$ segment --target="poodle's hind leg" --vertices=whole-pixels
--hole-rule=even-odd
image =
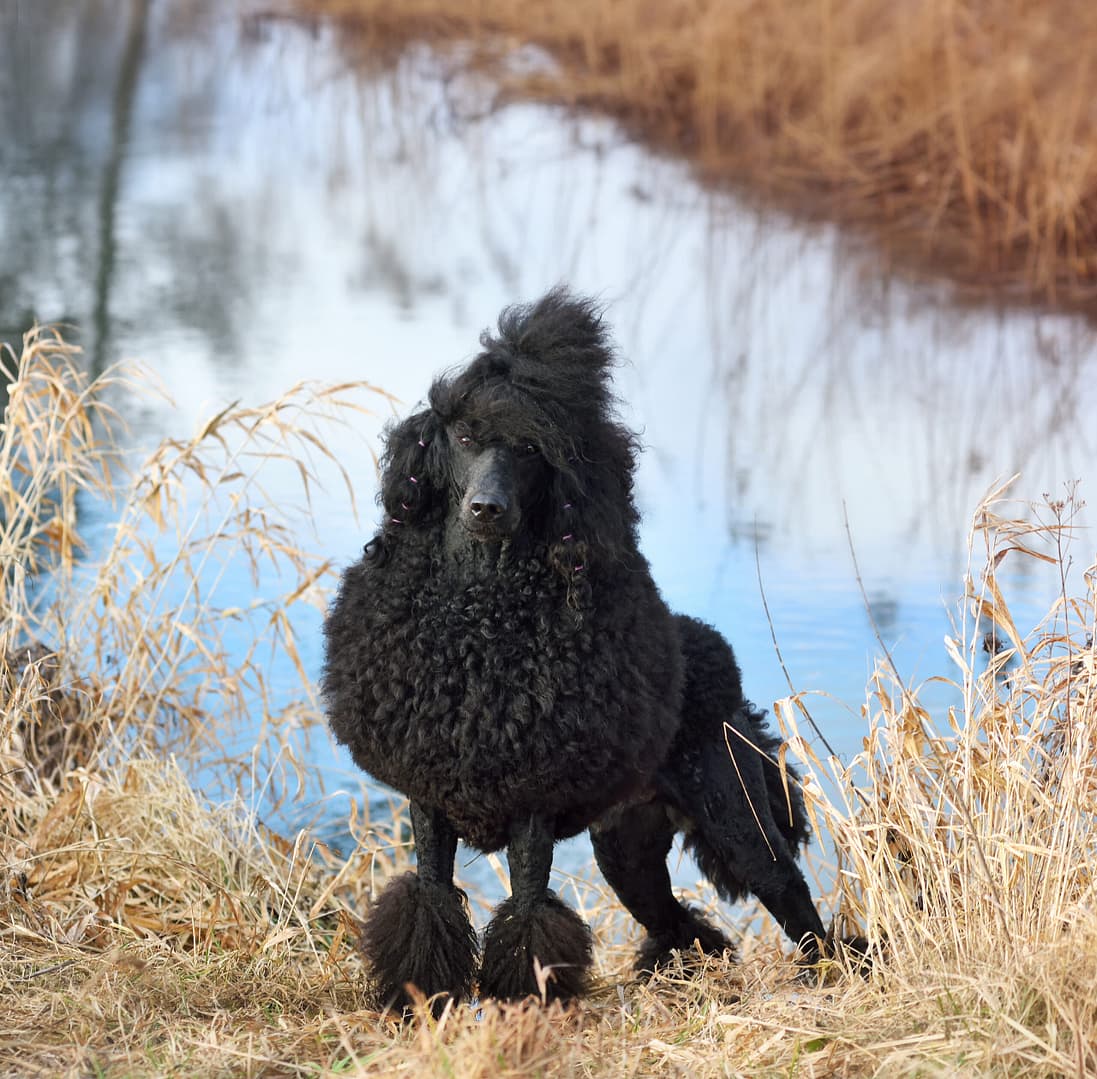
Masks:
[[[696,947],[704,954],[734,953],[733,944],[697,910],[681,903],[673,894],[666,861],[676,829],[663,803],[653,801],[614,810],[591,826],[590,834],[596,859],[602,874],[627,909],[647,931],[647,938],[638,952],[636,970],[646,975],[669,962],[676,951],[684,961]]]
[[[453,869],[458,835],[442,813],[411,803],[411,816],[417,854],[417,872],[409,872],[391,882],[378,897],[364,923],[361,943],[380,1006],[402,1008],[411,1004],[408,986],[415,986],[426,998],[438,997],[433,1008],[438,1015],[447,996],[458,1000],[471,994],[478,944],[467,913],[463,893],[453,885]]]
[[[592,949],[591,933],[581,918],[548,888],[554,841],[550,823],[537,815],[512,825],[507,853],[511,879],[511,896],[497,907],[486,930],[480,980],[481,995],[505,999],[520,999],[529,996],[566,1000],[579,995],[585,990]]]
[[[665,765],[659,777],[676,807],[692,821],[694,830],[686,839],[693,846],[702,869],[726,900],[739,899],[744,890],[753,893],[776,919],[788,937],[799,946],[805,958],[816,959],[825,931],[793,851],[775,820],[769,800],[761,755],[750,746],[730,746],[723,739],[688,745]]]

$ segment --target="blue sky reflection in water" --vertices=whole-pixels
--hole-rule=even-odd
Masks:
[[[1000,477],[1022,472],[1015,494],[1033,500],[1079,478],[1087,495],[1094,461],[1097,352],[1089,326],[1069,317],[950,308],[941,291],[890,282],[872,259],[832,228],[802,226],[695,185],[685,165],[646,154],[607,121],[529,105],[486,113],[491,89],[445,75],[450,63],[421,49],[363,65],[330,30],[245,19],[226,4],[52,2],[7,4],[0,16],[0,53],[11,78],[1,103],[0,326],[8,339],[29,317],[75,322],[93,363],[137,357],[158,372],[176,401],[171,408],[147,400],[122,402],[137,443],[190,432],[228,401],[273,399],[299,379],[368,379],[413,406],[434,373],[473,354],[478,333],[508,301],[531,298],[560,280],[605,299],[624,361],[616,379],[625,417],[645,438],[637,492],[644,514],[643,545],[670,605],[714,622],[735,644],[750,696],[765,706],[787,692],[759,592],[757,560],[779,642],[796,688],[821,692],[811,708],[832,743],[848,760],[867,731],[859,710],[877,650],[869,610],[909,681],[950,672],[942,642],[964,586],[967,524],[980,496]],[[365,512],[357,524],[335,478],[302,525],[303,542],[346,562],[372,531],[372,458],[384,410],[357,432],[331,431],[331,444],[354,475]],[[1022,630],[1044,613],[1058,586],[1054,576],[1008,559],[1002,575]],[[329,790],[360,782],[347,759],[314,736],[312,754]],[[319,616],[300,630],[306,666],[319,668]],[[1093,560],[1093,535],[1083,530],[1072,550],[1080,567]],[[847,544],[846,516],[870,603],[863,604]],[[575,844],[560,862],[582,863],[585,847]],[[925,699],[944,705],[949,690],[935,686]],[[245,597],[251,585],[242,573],[230,586]]]

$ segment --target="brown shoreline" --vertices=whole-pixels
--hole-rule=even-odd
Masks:
[[[705,184],[735,188],[809,220],[833,220],[871,238],[894,269],[905,274],[950,280],[964,299],[1022,302],[1097,315],[1097,6],[1074,0],[1037,4],[1014,0],[937,0],[907,7],[880,0],[842,0],[783,9],[757,0],[728,6],[697,0],[661,5],[645,0],[603,0],[584,6],[510,0],[478,0],[462,4],[435,0],[403,0],[397,9],[381,0],[294,0],[290,10],[303,17],[332,17],[355,55],[376,60],[418,42],[462,45],[460,65],[487,74],[498,84],[498,101],[537,100],[596,111],[617,119],[633,137],[654,150],[689,161]],[[531,45],[545,50],[556,63],[517,73],[511,60],[516,49]]]

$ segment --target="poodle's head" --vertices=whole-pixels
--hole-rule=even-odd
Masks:
[[[498,331],[481,335],[482,350],[464,369],[438,378],[429,390],[429,406],[389,430],[382,465],[382,502],[386,513],[385,538],[398,543],[402,534],[448,522],[472,543],[494,543],[519,537],[546,545],[551,563],[568,579],[603,561],[617,561],[634,545],[637,516],[631,495],[637,445],[635,437],[616,420],[608,376],[615,357],[596,303],[556,288],[534,304],[510,306],[500,315]]]

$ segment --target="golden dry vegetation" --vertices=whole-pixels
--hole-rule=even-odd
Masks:
[[[186,442],[165,442],[137,466],[112,445],[118,372],[89,385],[61,339],[39,332],[9,364],[13,380],[0,443],[0,526],[3,677],[0,698],[0,1074],[25,1076],[440,1075],[459,1077],[693,1075],[1090,1075],[1097,1071],[1097,892],[1093,876],[1097,798],[1097,663],[1092,638],[1097,598],[1092,570],[1077,597],[1066,593],[1029,637],[1014,625],[995,573],[1003,557],[1062,565],[1069,506],[1048,508],[1048,523],[1034,530],[988,501],[972,529],[979,549],[967,614],[951,644],[958,705],[932,716],[882,659],[865,706],[866,746],[852,773],[817,758],[801,734],[807,697],[778,702],[821,834],[839,851],[836,891],[824,903],[883,950],[867,978],[835,967],[804,975],[784,954],[772,928],[744,939],[741,965],[712,962],[700,973],[669,972],[643,986],[627,974],[635,930],[599,885],[577,883],[569,894],[595,927],[597,989],[570,1011],[533,1004],[458,1008],[402,1025],[372,1010],[355,947],[356,921],[376,885],[408,863],[405,817],[348,820],[355,847],[346,857],[301,834],[281,837],[264,826],[245,796],[218,803],[194,786],[191,764],[219,758],[218,773],[280,788],[279,769],[304,768],[301,732],[319,719],[309,683],[298,667],[291,615],[296,604],[321,597],[327,566],[303,552],[289,516],[263,494],[263,471],[290,464],[306,492],[315,480],[326,425],[353,419],[370,388],[300,386],[266,407],[226,409]],[[92,564],[81,561],[80,523],[89,501],[122,490],[111,540]],[[219,605],[216,568],[231,556],[256,569],[257,597],[250,610]],[[246,720],[261,730],[259,753],[234,757],[217,744]],[[273,674],[299,671],[292,703],[268,691]],[[990,627],[996,644],[988,660],[981,646]]]
[[[288,0],[288,11],[338,18],[352,52],[365,59],[421,39],[451,50],[453,63],[489,73],[502,102],[516,98],[549,101],[607,113],[645,143],[691,161],[700,175],[813,216],[836,218],[873,234],[897,264],[919,272],[942,273],[970,293],[1019,296],[1093,310],[1097,292],[1097,7],[1086,0],[936,0],[902,4],[886,0],[829,0],[780,4],[759,0],[598,0],[584,5],[528,0]],[[539,46],[554,60],[551,65],[515,62],[523,45]]]

